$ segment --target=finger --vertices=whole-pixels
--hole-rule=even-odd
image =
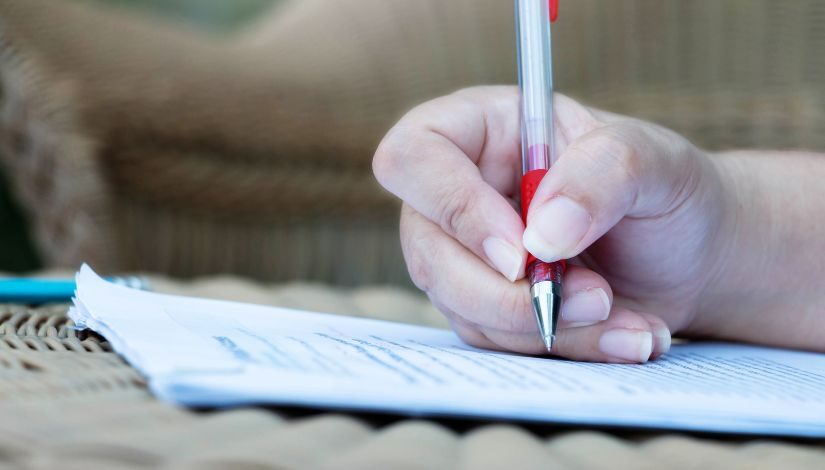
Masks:
[[[573,264],[569,264],[563,278],[563,300],[560,313],[560,327],[583,326],[606,320],[609,315],[613,300],[612,289],[606,280],[600,275],[589,269]]]
[[[577,361],[623,363],[643,363],[655,357],[653,351],[655,344],[651,325],[645,316],[626,309],[616,308],[612,313],[609,320],[594,325],[560,329],[557,333],[557,339],[551,352],[553,355]],[[449,321],[459,336],[470,345],[486,349],[513,351],[526,354],[541,355],[547,354],[543,341],[536,331],[526,333],[506,331],[483,327],[469,323],[459,318],[453,318]]]
[[[439,227],[405,205],[402,218],[403,246],[409,269],[415,283],[435,299],[441,310],[447,313],[463,339],[470,344],[490,348],[489,340],[498,348],[536,355],[543,351],[525,281],[514,284],[506,281],[456,241],[444,233]],[[608,319],[590,326],[563,328],[558,331],[554,354],[577,360],[619,362],[643,362],[649,359],[653,350],[652,326],[644,317],[625,308],[614,308]],[[591,274],[584,268],[576,267],[570,280],[574,287],[585,286]],[[462,319],[463,323],[455,322],[456,318]]]
[[[502,349],[528,354],[546,354],[543,341],[538,334],[532,307],[529,303],[525,280],[515,285],[504,281],[454,240],[444,234],[434,224],[410,209],[405,218],[412,228],[404,231],[415,240],[427,239],[427,243],[413,249],[417,254],[407,260],[420,259],[428,260],[441,259],[443,263],[427,264],[426,268],[413,270],[420,273],[426,270],[426,281],[418,280],[429,287],[428,294],[462,340],[473,346],[490,349]],[[653,333],[661,324],[652,325],[644,316],[625,308],[615,308],[606,320],[589,326],[567,327],[560,325],[552,354],[575,360],[630,363],[647,361],[652,355],[654,346]],[[567,282],[574,287],[587,286],[589,279],[600,282],[589,270],[576,266]],[[446,289],[442,289],[445,279],[453,279]],[[480,283],[466,283],[465,279],[475,279]],[[502,302],[502,296],[514,296]],[[420,261],[413,261],[413,267]],[[484,289],[477,289],[480,284]]]
[[[433,303],[444,315],[448,322],[451,328],[462,341],[471,346],[482,349],[505,351],[517,351],[527,353],[534,350],[536,345],[537,331],[525,334],[516,334],[487,329],[487,331],[495,331],[499,334],[509,337],[518,337],[521,341],[514,347],[507,348],[490,340],[477,324],[469,322],[448,308],[429,293],[428,296]],[[536,350],[534,354],[546,354],[547,350]],[[512,346],[514,343],[511,339],[510,341],[503,342]],[[540,342],[543,347],[544,343]]]
[[[564,301],[561,312],[562,318],[558,327],[561,331],[567,328],[593,325],[608,318],[613,296],[611,288],[601,276],[594,272],[581,266],[571,265],[566,272],[563,287]],[[525,333],[515,333],[489,328],[483,328],[476,324],[468,321],[449,308],[429,291],[427,294],[434,306],[445,315],[452,328],[464,342],[478,348],[515,350],[526,353],[541,354],[546,353],[544,344],[539,338],[536,326]],[[485,335],[488,331],[496,337],[501,344],[494,343]],[[659,319],[659,325],[665,324]]]
[[[653,350],[651,358],[658,358],[669,351],[672,343],[672,335],[670,330],[666,323],[656,315],[644,313],[640,314],[650,323],[654,341]]]
[[[402,209],[401,226],[402,248],[411,278],[417,287],[429,294],[445,307],[471,323],[502,330],[523,332],[534,331],[536,327],[527,283],[523,280],[516,283],[508,281],[457,241],[448,235],[437,225],[405,204]]]
[[[418,107],[405,116],[381,143],[373,161],[373,169],[378,180],[383,186],[430,220],[511,281],[522,277],[526,253],[521,243],[524,226],[509,197],[516,193],[518,151],[517,96],[511,89],[501,87],[480,92],[466,92],[443,97]]]
[[[557,340],[554,346],[554,353],[570,359],[588,361],[628,363],[644,363],[650,359],[653,351],[653,336],[650,323],[641,315],[625,308],[614,308],[607,320],[591,326],[563,329],[557,335]]]
[[[561,155],[566,148],[573,142],[594,129],[600,127],[611,121],[610,117],[605,116],[598,110],[586,107],[574,100],[556,92],[553,99],[554,134],[553,139],[556,155]]]
[[[564,275],[563,290],[563,300],[561,311],[559,328],[588,326],[607,319],[612,305],[613,293],[608,283],[603,277],[589,269],[575,265],[569,265]],[[449,319],[458,316],[433,295],[428,292],[431,302]],[[660,325],[664,325],[663,321],[659,321]]]
[[[455,240],[448,236],[436,225],[405,204],[402,210],[402,247],[412,281],[422,290],[426,292],[442,312],[451,311],[470,323],[483,327],[504,331],[536,334],[536,321],[526,281],[511,283],[504,279]],[[583,267],[571,265],[566,274],[563,295],[562,314],[565,318],[561,326],[577,321],[595,322],[607,318],[613,294],[607,282],[599,275]]]
[[[625,217],[653,217],[674,211],[692,193],[699,181],[699,159],[683,157],[694,150],[689,143],[671,132],[653,125],[626,120],[604,125],[586,134],[568,146],[557,163],[540,184],[530,208],[527,227],[523,237],[524,247],[544,261],[555,261],[576,256],[598,239]]]
[[[640,315],[629,310],[617,308],[611,314],[608,320],[593,325],[561,329],[557,331],[556,340],[551,353],[557,356],[579,361],[621,363],[644,363],[650,359],[653,351],[653,337],[650,324]],[[546,354],[542,340],[538,334],[516,334],[483,328],[479,328],[486,338],[503,348],[531,354]]]
[[[491,350],[504,351],[505,349],[492,341],[481,331],[477,325],[468,322],[464,320],[459,316],[451,312],[445,311],[444,313],[451,328],[464,343],[477,348]]]

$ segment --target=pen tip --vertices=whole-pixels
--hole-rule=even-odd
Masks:
[[[555,341],[555,336],[553,335],[549,335],[551,336],[546,336],[543,338],[544,342],[547,352],[552,352],[552,348]]]
[[[556,340],[556,328],[560,317],[561,293],[561,286],[556,283],[548,281],[544,281],[536,284],[531,287],[531,292],[533,299],[533,305],[541,338],[548,352],[552,352],[552,348]]]

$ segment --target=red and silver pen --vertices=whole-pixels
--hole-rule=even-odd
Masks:
[[[521,185],[521,204],[523,221],[527,223],[528,210],[536,189],[554,161],[553,120],[553,91],[551,37],[551,20],[555,20],[558,9],[558,0],[516,0],[516,22],[520,87],[521,93],[521,132],[523,173]],[[527,261],[527,276],[531,286],[531,295],[540,333],[548,352],[553,347],[562,299],[562,277],[566,266],[564,260],[546,264],[530,254]]]

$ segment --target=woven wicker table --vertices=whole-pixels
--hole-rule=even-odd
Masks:
[[[825,468],[825,442],[795,442],[770,439],[700,437],[671,433],[626,433],[541,427],[525,427],[513,424],[415,420],[387,417],[259,408],[196,412],[160,403],[149,394],[141,377],[111,350],[105,340],[91,333],[74,331],[63,304],[37,309],[0,305],[0,469],[11,468],[327,468],[604,468],[617,469],[670,468]],[[380,318],[443,326],[439,314],[422,298],[400,289],[375,288],[341,291],[317,285],[297,284],[269,288],[230,278],[216,278],[184,284],[157,278],[153,283],[159,291],[232,299],[356,315],[386,311]]]

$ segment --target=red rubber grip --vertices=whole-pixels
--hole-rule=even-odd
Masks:
[[[566,268],[566,263],[563,259],[555,263],[544,263],[538,260],[532,254],[528,253],[527,265],[529,278],[537,278],[530,281],[551,280],[555,282],[560,282],[561,276]],[[522,218],[526,226],[528,212],[537,188],[548,171],[544,168],[530,171],[523,175],[521,183],[521,200]]]
[[[548,170],[544,169],[538,169],[530,171],[523,175],[521,182],[521,200],[522,218],[526,226],[528,210],[537,189],[543,178],[547,174]]]

